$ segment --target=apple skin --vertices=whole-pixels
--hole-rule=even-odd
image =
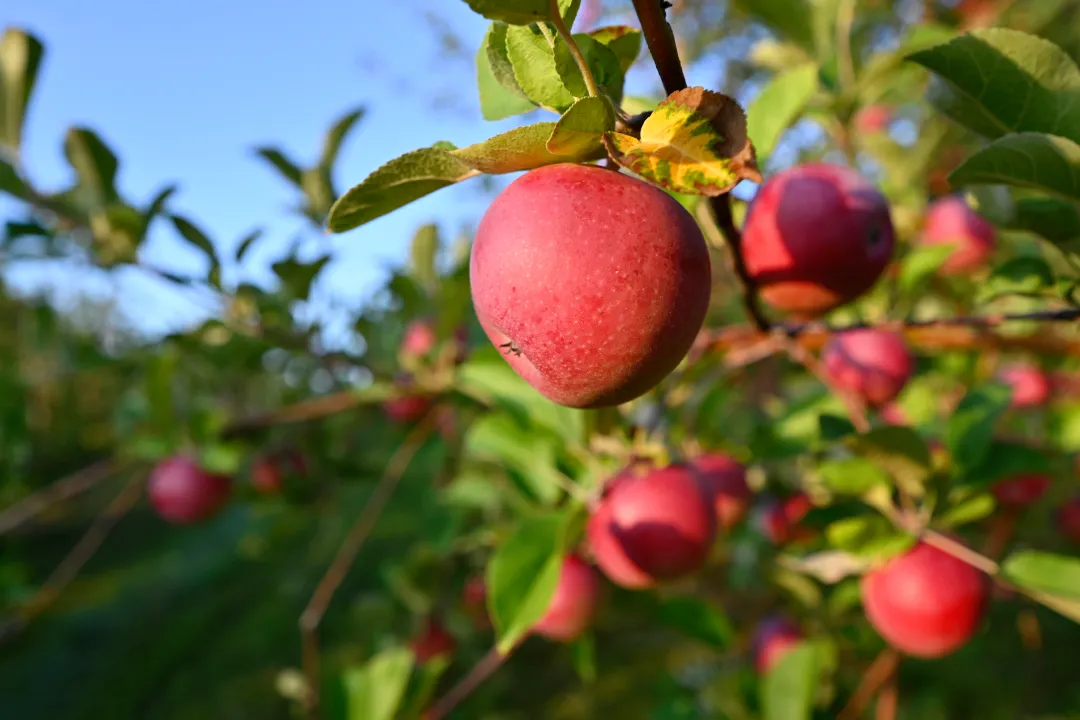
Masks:
[[[711,500],[715,510],[719,529],[728,532],[743,519],[749,506],[752,494],[746,479],[746,469],[744,465],[726,454],[714,452],[702,455],[692,460],[690,466],[696,474],[702,489]]]
[[[853,170],[842,166],[822,163],[808,163],[777,173],[762,185],[749,207],[743,229],[742,246],[746,266],[762,297],[773,308],[802,317],[815,317],[851,301],[870,290],[884,272],[891,259],[895,244],[895,233],[887,200],[874,185]]]
[[[1040,369],[1032,365],[1019,363],[1004,367],[997,374],[998,380],[1011,387],[1012,391],[1011,407],[1015,409],[1024,409],[1038,407],[1046,404],[1050,399],[1052,392],[1051,379]]]
[[[998,481],[992,486],[992,491],[999,504],[1007,507],[1019,509],[1033,504],[1039,500],[1050,487],[1052,480],[1049,476],[1038,474],[1025,474]]]
[[[534,169],[514,181],[495,199],[480,222],[471,251],[470,274],[473,307],[486,334],[516,372],[546,398],[573,408],[597,408],[619,405],[643,395],[669,374],[687,354],[704,320],[711,292],[711,261],[702,233],[690,214],[668,194],[640,180],[596,166],[559,164]]]
[[[661,581],[685,576],[699,569],[707,558],[716,535],[716,512],[710,500],[702,490],[697,477],[688,465],[677,464],[647,471],[642,474],[623,471],[609,486],[590,517],[585,530],[595,563],[609,579],[624,588],[637,589],[650,587]]]
[[[433,618],[429,618],[421,632],[411,640],[410,645],[417,664],[423,664],[437,657],[453,655],[457,647],[457,643],[455,639],[443,626],[439,621]]]
[[[191,524],[201,522],[216,514],[230,499],[233,481],[227,476],[207,472],[191,457],[180,455],[162,461],[152,471],[148,479],[147,491],[150,504],[163,519],[174,524]]]
[[[765,504],[758,518],[758,528],[773,545],[778,547],[811,539],[816,535],[813,529],[800,525],[801,520],[806,516],[813,506],[808,496],[800,492],[781,500],[771,500]]]
[[[599,604],[601,592],[601,585],[599,576],[595,569],[575,555],[567,555],[561,569],[558,584],[545,614],[532,628],[533,632],[539,635],[558,642],[571,642],[579,637],[591,626]]]
[[[426,320],[413,320],[406,326],[400,348],[401,355],[417,358],[425,356],[435,348],[437,343],[437,336],[433,324]]]
[[[424,417],[433,405],[433,400],[428,397],[416,395],[389,399],[385,401],[383,407],[385,412],[393,421],[404,424],[414,422]]]
[[[1066,538],[1075,543],[1080,544],[1080,494],[1067,500],[1055,513],[1055,519],[1059,530]]]
[[[774,616],[759,623],[755,630],[752,641],[752,652],[755,669],[759,675],[766,675],[784,655],[805,638],[804,634],[792,620],[782,616]]]
[[[961,196],[951,195],[934,201],[927,210],[919,242],[925,246],[954,244],[956,248],[940,267],[941,274],[951,276],[972,272],[986,265],[996,246],[996,232],[994,226],[971,208]]]
[[[883,407],[897,397],[910,378],[914,370],[914,361],[902,337],[897,333],[876,329],[868,328],[847,331],[834,335],[827,343],[822,353],[822,362],[826,373],[838,390],[853,393],[869,406],[876,408]]]
[[[978,628],[986,608],[990,585],[986,575],[961,560],[920,541],[914,547],[864,575],[861,582],[861,592],[864,609],[870,624],[889,644],[907,655],[923,658],[936,658],[950,654],[966,644]]]
[[[251,482],[253,486],[260,494],[279,494],[283,489],[286,474],[305,475],[307,471],[307,464],[302,454],[296,451],[272,453],[258,458],[253,462],[251,469]]]

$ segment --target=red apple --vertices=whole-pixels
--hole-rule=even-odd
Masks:
[[[426,415],[433,405],[433,400],[429,397],[417,395],[388,399],[383,406],[387,415],[397,423],[409,423],[417,421]]]
[[[1011,406],[1015,409],[1022,409],[1036,407],[1046,404],[1049,400],[1052,392],[1050,378],[1040,369],[1034,365],[1016,363],[1003,368],[997,374],[997,379],[1012,388],[1012,399]]]
[[[452,655],[455,651],[457,644],[455,639],[443,626],[439,621],[430,617],[426,622],[422,631],[410,641],[410,645],[417,664],[423,664],[437,657]]]
[[[514,370],[540,393],[556,403],[577,408],[600,408],[628,402],[649,391],[673,370],[689,350],[702,325],[709,302],[711,283],[710,258],[702,233],[689,213],[667,193],[628,175],[595,166],[560,164],[533,169],[509,185],[493,202],[480,222],[471,251],[470,272],[472,298],[480,324]]]
[[[990,586],[987,576],[970,565],[928,544],[920,542],[916,546],[864,575],[861,584],[862,601],[868,620],[878,633],[895,648],[911,656],[933,658],[948,655],[963,646],[977,630],[986,607]]]
[[[719,528],[729,532],[744,516],[749,505],[752,494],[746,479],[746,467],[733,458],[723,453],[709,453],[693,459],[690,464],[697,476],[704,492],[711,500],[715,509]]]
[[[755,630],[752,642],[752,653],[756,670],[761,675],[767,674],[783,656],[804,639],[804,635],[797,625],[787,617],[777,616],[762,621]]]
[[[914,370],[914,361],[902,337],[897,333],[876,329],[869,328],[846,331],[832,336],[822,352],[822,361],[826,373],[837,390],[855,394],[870,407],[881,407],[895,399],[908,381]]]
[[[920,240],[923,245],[954,245],[955,249],[941,267],[941,272],[946,275],[965,274],[984,266],[993,252],[996,244],[996,232],[994,226],[971,208],[961,196],[951,195],[936,201],[930,205],[926,214]]]
[[[433,324],[429,321],[420,319],[411,321],[406,327],[399,351],[404,355],[417,358],[425,356],[435,348],[437,343],[437,336]]]
[[[570,642],[576,639],[591,625],[599,604],[601,588],[599,577],[595,569],[575,555],[570,555],[565,558],[556,589],[545,614],[533,627],[534,632],[549,639],[561,642]]]
[[[869,290],[879,279],[891,259],[895,243],[894,230],[887,201],[875,186],[853,170],[839,165],[812,163],[798,166],[776,174],[761,186],[748,211],[743,229],[743,252],[746,265],[763,298],[774,308],[801,316],[815,316],[851,301]]]
[[[762,532],[774,545],[779,546],[810,539],[816,535],[813,530],[800,524],[813,506],[808,496],[803,493],[798,493],[782,500],[771,500],[766,502],[758,518],[759,528]]]
[[[1016,508],[1024,507],[1035,503],[1045,494],[1051,483],[1051,478],[1045,475],[1037,474],[1025,474],[996,482],[992,488],[992,492],[1001,505]]]
[[[610,484],[588,521],[587,536],[597,565],[613,582],[627,588],[644,588],[697,571],[706,560],[716,535],[716,512],[709,499],[702,491],[697,478],[689,466],[678,464],[639,473],[626,473]]]
[[[853,126],[857,133],[868,135],[883,132],[887,130],[892,118],[892,111],[887,106],[876,104],[861,108],[855,115],[853,119]]]
[[[160,516],[171,523],[182,524],[196,523],[215,515],[227,502],[231,494],[232,480],[226,476],[206,472],[192,457],[180,455],[162,461],[152,471],[148,479],[148,495],[150,503]]]
[[[296,451],[271,453],[258,458],[253,462],[251,469],[251,482],[255,489],[262,494],[277,494],[283,490],[285,475],[304,475],[307,471],[307,465],[303,455]]]
[[[903,408],[894,402],[891,402],[886,404],[879,409],[881,420],[890,425],[901,426],[906,426],[910,425],[910,420]]]
[[[1059,531],[1067,538],[1075,543],[1080,543],[1080,495],[1077,495],[1065,502],[1058,510],[1055,515]]]

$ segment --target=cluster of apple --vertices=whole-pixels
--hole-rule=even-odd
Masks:
[[[493,202],[478,228],[470,263],[474,308],[487,335],[526,382],[552,401],[579,409],[619,405],[647,393],[679,364],[698,335],[709,307],[712,278],[708,248],[694,219],[672,196],[636,178],[595,166],[560,164],[532,170],[509,185]],[[759,296],[774,309],[801,320],[814,319],[869,292],[891,264],[896,240],[888,202],[872,183],[848,167],[812,162],[778,173],[761,186],[748,210],[742,233],[741,258]],[[609,482],[587,525],[587,546],[595,566],[615,584],[637,590],[696,571],[705,561],[718,530],[738,520],[746,486],[742,466],[727,457],[711,456],[662,468],[628,469]],[[939,657],[960,648],[978,628],[991,587],[988,576],[934,546],[921,543],[864,574],[860,585],[868,622],[894,647],[916,657]],[[823,349],[822,364],[830,384],[895,422],[903,415],[893,403],[914,372],[915,361],[901,334],[868,327],[836,334]],[[996,247],[995,229],[959,196],[947,196],[929,205],[918,243],[954,247],[939,269],[946,276],[968,273],[986,264]],[[534,630],[557,639],[577,637],[595,610],[598,585],[578,555],[569,557],[550,612]],[[1032,407],[1049,401],[1051,382],[1036,366],[1016,365],[1002,369],[998,378],[1012,387],[1014,408]],[[777,618],[759,627],[755,644],[758,667],[766,667],[801,634],[789,620]],[[1000,503],[1015,509],[1038,500],[1050,481],[1044,476],[1021,476],[999,482],[993,489]],[[774,537],[791,538],[810,503],[798,496],[773,508]],[[1064,532],[1077,539],[1080,497],[1058,511]],[[865,117],[866,126],[881,124],[882,117]]]

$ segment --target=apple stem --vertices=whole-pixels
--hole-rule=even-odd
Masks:
[[[674,36],[665,16],[666,4],[661,0],[633,0],[633,5],[649,50],[667,95],[686,88],[687,83]],[[771,325],[761,309],[757,297],[756,285],[750,277],[743,258],[741,233],[735,224],[732,212],[730,193],[708,198],[714,221],[726,240],[732,267],[741,282],[744,308],[756,328],[762,332],[768,331]]]
[[[390,457],[382,477],[342,543],[336,555],[317,586],[299,620],[303,651],[302,663],[308,686],[308,710],[313,713],[318,708],[320,680],[319,673],[320,657],[317,632],[321,621],[336,591],[341,584],[379,518],[404,472],[435,427],[436,415],[430,410],[425,417],[414,427]]]
[[[441,720],[470,695],[508,659],[514,648],[503,654],[498,651],[497,647],[493,647],[469,672],[462,680],[437,701],[430,708],[423,716],[424,720]]]
[[[550,0],[552,22],[561,38],[567,45],[569,50],[583,77],[588,95],[592,97],[599,97],[600,93],[594,77],[585,59],[563,19],[558,6],[558,0]]]
[[[7,641],[27,627],[31,621],[48,609],[97,551],[117,524],[137,503],[142,496],[144,488],[144,479],[141,473],[135,473],[127,484],[98,517],[49,576],[41,587],[12,620],[0,627],[0,643]]]

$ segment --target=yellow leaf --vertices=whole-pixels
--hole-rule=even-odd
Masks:
[[[607,132],[604,137],[605,147],[618,164],[644,178],[674,192],[711,196],[717,196],[729,192],[742,178],[762,182],[762,176],[756,164],[755,150],[748,136],[745,112],[735,100],[723,94],[696,87],[675,92],[659,104],[642,126],[639,138],[616,132]]]

